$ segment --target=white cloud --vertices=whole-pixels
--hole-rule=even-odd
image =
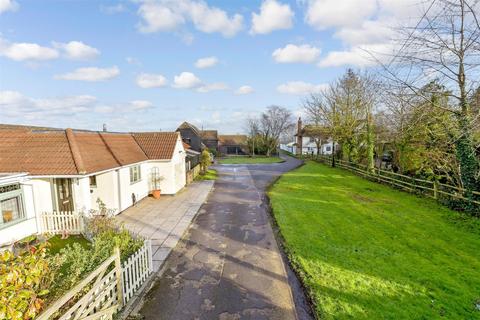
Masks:
[[[132,109],[132,111],[144,110],[153,108],[153,103],[149,102],[151,101],[143,100],[133,100],[135,101],[131,101],[128,106]]]
[[[232,37],[243,28],[243,16],[236,14],[230,16],[224,11],[216,7],[211,7],[205,1],[182,0],[161,0],[157,1],[143,1],[138,10],[138,14],[142,20],[138,27],[139,31],[145,33],[176,30],[179,26],[183,25],[187,22],[191,22],[197,30],[207,33],[213,33],[217,32],[226,37]]]
[[[225,83],[220,82],[216,83],[207,84],[200,86],[197,90],[197,92],[203,93],[207,93],[211,91],[227,90],[228,88],[228,87]]]
[[[141,5],[138,11],[138,13],[144,21],[138,26],[139,31],[143,33],[149,33],[161,31],[171,31],[177,28],[181,24],[185,23],[185,19],[182,13],[165,6],[160,3],[152,2],[146,2]]]
[[[16,91],[0,91],[0,109],[6,116],[27,118],[38,117],[47,117],[57,115],[70,115],[87,111],[92,109],[97,100],[96,97],[89,95],[83,95],[60,97],[38,99],[27,97]]]
[[[262,4],[260,10],[260,14],[252,13],[252,26],[250,32],[252,34],[267,34],[275,30],[288,29],[292,28],[293,22],[294,13],[288,4],[282,4],[274,0],[265,0]]]
[[[275,50],[272,54],[272,56],[276,62],[281,63],[311,63],[315,62],[320,54],[320,49],[309,45],[300,45],[300,46],[289,44],[283,48],[279,48]]]
[[[89,95],[84,95],[66,96],[42,98],[34,98],[26,96],[16,91],[0,91],[0,121],[8,121],[10,123],[23,123],[43,125],[65,127],[69,126],[90,127],[106,122],[110,124],[113,119],[112,114],[120,114],[132,120],[123,125],[123,129],[136,120],[131,117],[133,111],[137,117],[139,112],[153,108],[155,107],[150,101],[144,100],[134,100],[129,102],[110,104],[106,104],[100,103],[96,97]],[[92,113],[96,113],[95,117],[92,119]]]
[[[99,50],[84,43],[80,41],[71,41],[67,43],[58,43],[54,42],[54,47],[63,51],[66,58],[74,60],[87,60],[95,58],[101,54]]]
[[[302,95],[319,92],[323,90],[328,87],[328,84],[314,84],[308,83],[301,81],[293,81],[282,84],[277,87],[277,91],[281,93],[287,94]]]
[[[130,64],[140,66],[141,64],[140,60],[137,59],[133,57],[126,57],[125,59],[128,64]]]
[[[366,67],[375,65],[381,62],[383,63],[388,61],[389,57],[393,55],[395,49],[393,45],[384,43],[386,44],[380,44],[357,46],[353,47],[349,50],[341,51],[335,51],[329,52],[327,56],[320,60],[318,67],[337,67],[345,65],[360,67]]]
[[[245,95],[250,94],[254,92],[254,90],[251,86],[245,85],[240,87],[235,91],[236,96],[237,95]]]
[[[139,75],[138,75],[136,79],[136,83],[139,87],[144,88],[154,88],[163,87],[167,84],[167,80],[163,75],[157,74],[151,74],[143,73]]]
[[[103,6],[105,5],[100,6],[100,10],[104,13],[109,14],[115,14],[120,13],[126,11],[126,8],[124,4],[120,3],[119,4],[108,6]]]
[[[67,80],[86,81],[91,82],[104,81],[112,79],[116,77],[120,74],[120,69],[116,66],[112,66],[114,67],[108,68],[86,67],[77,69],[72,72],[61,75],[55,75],[54,79]]]
[[[315,28],[321,30],[329,28],[334,28],[334,37],[342,41],[344,49],[328,52],[326,56],[321,59],[318,65],[322,67],[336,67],[346,65],[358,67],[367,67],[375,65],[381,62],[387,62],[394,52],[393,40],[401,37],[394,28],[397,25],[412,25],[418,22],[418,12],[423,13],[430,2],[414,0],[344,0],[340,1],[334,0],[307,0],[307,6],[305,21]],[[440,8],[433,7],[430,11],[437,13]]]
[[[18,8],[18,4],[16,1],[12,0],[0,0],[0,14],[1,14],[8,11],[16,11]]]
[[[365,19],[373,14],[377,7],[376,0],[325,0],[310,0],[308,3],[305,19],[307,23],[317,29],[322,30],[331,27],[350,27],[360,25]]]
[[[195,67],[202,69],[205,68],[209,68],[215,66],[219,62],[217,58],[214,56],[210,56],[212,57],[207,57],[198,59],[195,63]]]
[[[202,85],[202,81],[192,73],[190,72],[182,72],[181,74],[174,77],[174,83],[173,87],[177,88],[188,89],[194,88],[198,87]]]
[[[47,47],[41,46],[35,43],[11,43],[5,40],[0,38],[0,55],[6,57],[15,61],[19,61],[34,60],[39,61],[50,60],[58,58],[59,54],[57,50]]]

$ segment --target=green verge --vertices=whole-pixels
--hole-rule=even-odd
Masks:
[[[365,180],[346,171],[307,161],[304,166],[281,177],[269,192],[273,213],[285,243],[286,250],[293,265],[307,289],[315,305],[315,313],[322,319],[480,319],[480,272],[480,220],[468,217],[439,205],[435,201],[396,190],[386,186]]]
[[[257,156],[253,157],[241,156],[235,156],[237,157],[222,158],[218,159],[218,163],[221,164],[260,164],[277,163],[284,162],[284,160],[278,157],[267,157]]]
[[[218,177],[217,171],[213,169],[208,169],[206,173],[204,175],[200,174],[194,179],[196,180],[216,180]]]

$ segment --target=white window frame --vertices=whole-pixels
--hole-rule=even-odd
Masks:
[[[0,222],[0,230],[22,222],[26,220],[27,218],[25,210],[24,200],[23,193],[23,189],[19,183],[12,184],[0,186],[0,192],[3,187],[4,188],[8,188],[10,186],[18,186],[18,188],[10,191],[1,192],[0,195],[0,214],[4,214],[1,207],[1,202],[9,199],[16,198],[18,203],[19,215],[20,217],[14,220],[4,223],[3,220],[3,216],[0,217],[1,221]]]
[[[132,166],[129,168],[130,184],[134,184],[140,182],[141,180],[141,166],[139,165],[134,165],[136,166]]]

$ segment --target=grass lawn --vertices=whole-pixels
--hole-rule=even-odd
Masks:
[[[287,250],[294,265],[300,273],[314,300],[316,313],[323,319],[480,319],[480,285],[480,220],[465,217],[438,204],[432,200],[405,193],[361,178],[341,169],[334,169],[318,163],[308,162],[304,166],[283,176],[269,192],[274,214],[286,243]]]
[[[61,235],[56,235],[47,240],[49,244],[50,242],[49,253],[52,254],[52,255],[58,253],[60,250],[68,245],[72,245],[74,243],[78,243],[84,247],[86,248],[92,244],[82,236],[76,235],[71,235],[67,238],[65,239],[61,239]]]
[[[199,180],[216,180],[218,176],[217,173],[217,171],[213,169],[208,169],[205,175],[200,174],[194,179]]]
[[[219,164],[263,164],[284,162],[284,160],[278,157],[273,157],[257,156],[253,157],[243,156],[234,156],[236,157],[219,158],[218,161]]]

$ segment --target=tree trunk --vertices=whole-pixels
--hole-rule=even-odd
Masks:
[[[369,172],[373,172],[375,167],[374,158],[374,146],[373,129],[371,125],[371,115],[372,114],[368,113],[367,118],[367,169]]]

